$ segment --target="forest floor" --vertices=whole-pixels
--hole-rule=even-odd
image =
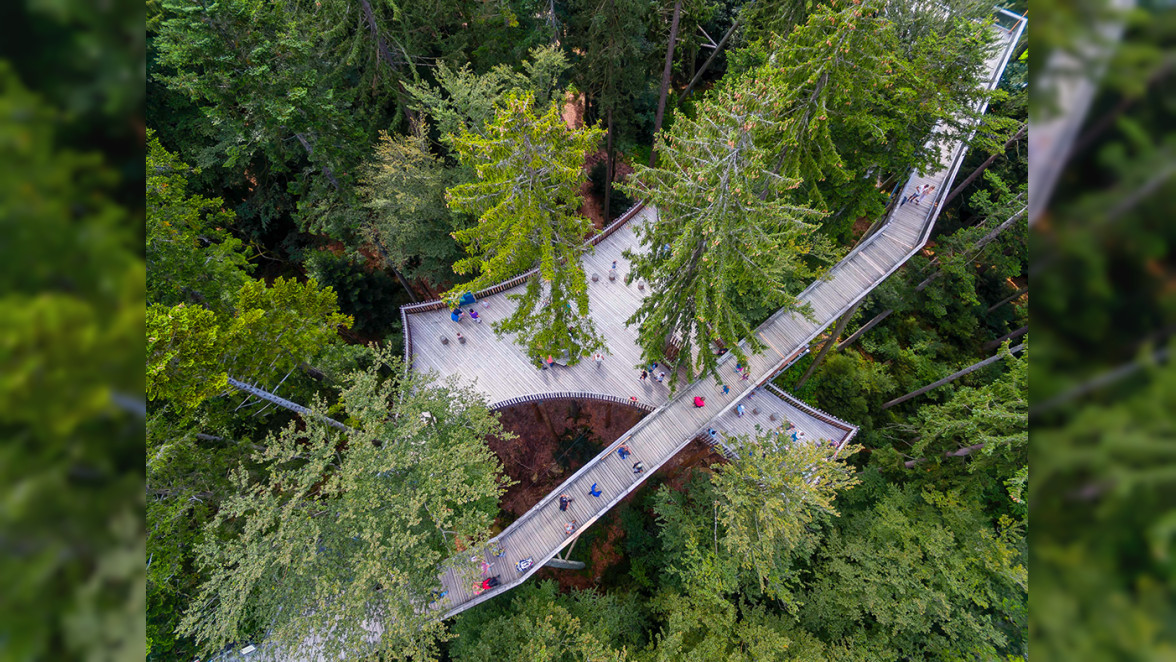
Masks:
[[[506,527],[644,417],[647,412],[618,404],[590,401],[578,402],[562,401],[522,404],[502,410],[501,420],[504,428],[519,436],[512,440],[491,439],[490,446],[502,462],[507,475],[515,481],[500,501],[499,529]],[[621,513],[633,500],[661,483],[680,490],[694,471],[709,471],[709,466],[724,459],[705,444],[695,440],[651,476],[648,483],[631,494],[585,531],[573,551],[572,558],[584,561],[588,566],[582,571],[541,569],[537,576],[557,580],[563,590],[600,585],[610,571],[623,570],[626,563],[624,551],[625,536]]]

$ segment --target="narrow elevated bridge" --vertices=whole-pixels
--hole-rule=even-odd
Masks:
[[[961,141],[944,152],[938,169],[911,177],[901,194],[905,195],[921,184],[935,185],[934,194],[918,205],[897,206],[879,230],[832,268],[827,277],[810,285],[799,297],[812,306],[816,322],[792,313],[777,312],[754,332],[767,350],[749,359],[750,380],[740,379],[730,353],[719,362],[722,383],[708,376],[686,385],[671,396],[664,384],[639,380],[640,353],[635,330],[624,325],[645,295],[640,283],[623,284],[628,265],[621,254],[624,249],[642,250],[633,230],[637,224],[657,221],[657,209],[636,206],[594,238],[595,253],[583,257],[586,274],[599,276],[589,284],[590,313],[612,352],[599,367],[589,359],[576,366],[538,370],[511,337],[498,340],[488,324],[509,314],[512,304],[504,296],[523,284],[528,274],[476,294],[483,324],[453,322],[443,302],[429,302],[402,307],[407,361],[413,370],[460,376],[485,394],[491,406],[499,408],[529,401],[560,399],[597,399],[641,406],[651,413],[502,532],[495,540],[506,553],[493,561],[504,582],[497,588],[478,593],[473,586],[470,558],[458,559],[440,576],[446,594],[432,605],[447,618],[522,583],[575,538],[566,534],[564,524],[575,518],[578,532],[593,523],[692,440],[706,437],[709,427],[728,433],[748,432],[756,425],[769,430],[790,420],[812,440],[844,445],[857,430],[767,385],[768,381],[805,352],[812,340],[895,271],[927,242],[946,194],[964,158],[966,147]],[[986,89],[994,90],[1025,26],[1023,18],[1000,10],[1004,27],[997,27],[997,45],[986,64]],[[577,497],[566,512],[558,510],[558,496],[564,492]],[[523,572],[514,571],[516,561],[531,557],[535,564]],[[623,461],[615,450],[625,443],[634,454]],[[593,482],[604,492],[600,498],[585,498]],[[743,402],[749,414],[737,419],[731,410]],[[632,473],[633,461],[641,461],[646,469],[641,476]],[[692,407],[695,395],[707,399],[705,408]],[[617,261],[617,280],[609,279],[613,261]]]

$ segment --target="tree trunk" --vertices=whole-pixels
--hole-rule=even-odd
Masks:
[[[679,105],[693,89],[700,80],[730,37],[740,24],[740,20],[738,18],[723,36],[712,53],[700,68],[696,72],[686,89],[679,95],[678,101]]]
[[[666,59],[664,67],[658,105],[655,117],[654,136],[661,128],[663,121],[666,102],[671,75],[673,60],[673,55],[679,24],[682,0],[676,0],[672,20]],[[656,161],[656,138],[650,153],[649,167],[653,167]]]
[[[977,168],[948,194],[941,204],[941,208],[946,207],[947,204],[958,195],[1000,157],[1017,141],[1023,138],[1027,130],[1027,123],[1023,123],[1017,133],[1004,144],[1004,151],[992,155]]]
[[[533,406],[538,418],[544,422],[552,437],[553,441],[558,441],[559,436],[557,433],[545,407],[544,401],[535,401]]]
[[[403,275],[396,267],[389,258],[387,251],[382,242],[377,240],[375,243],[384,261],[384,266],[392,270],[394,274],[402,286],[409,296],[410,300],[415,303],[419,301],[412,289],[410,284]]]
[[[829,351],[843,332],[849,321],[864,301],[864,298],[852,306],[838,321],[833,331],[827,339],[809,367],[806,371],[793,387],[793,391],[797,391],[806,383],[808,379],[822,362]]]
[[[1020,288],[1011,295],[994,304],[987,309],[986,313],[991,313],[998,308],[1007,303],[1016,299],[1027,292],[1030,287],[1027,285]]]
[[[313,417],[329,425],[345,432],[354,432],[349,427],[331,418],[313,413],[309,409],[256,387],[242,382],[230,376],[227,380],[229,384],[238,389],[301,415]]]
[[[606,228],[611,220],[610,211],[612,184],[615,165],[615,159],[613,121],[613,110],[611,105],[606,112],[607,120],[607,147],[606,166],[603,209],[604,213],[603,223]]]
[[[885,403],[880,409],[884,410],[923,394],[982,368],[1004,358],[1006,354],[1002,352],[981,361],[931,384]],[[1008,350],[1010,355],[1020,351],[1024,348],[1024,343]]]
[[[999,338],[988,342],[983,345],[982,351],[990,351],[1000,346],[1005,341],[1022,336],[1028,331],[1028,326],[1026,325]]]
[[[983,443],[961,448],[954,451],[948,451],[944,453],[944,458],[957,457],[962,457],[982,448],[986,445]],[[927,458],[919,458],[907,461],[903,464],[908,470],[919,464],[927,461]]]

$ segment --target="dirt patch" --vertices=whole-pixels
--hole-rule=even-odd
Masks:
[[[852,227],[852,235],[855,240],[860,239],[869,228],[872,223],[871,218],[864,216],[860,216],[854,223]]]
[[[603,194],[595,194],[592,190],[592,184],[590,180],[586,180],[580,187],[580,195],[583,201],[580,213],[591,219],[596,230],[602,230],[607,224],[604,218],[603,206],[604,198]],[[613,180],[614,184],[625,180],[635,172],[632,166],[625,162],[623,152],[617,151],[614,167]],[[601,149],[587,154],[584,162],[583,171],[586,177],[595,165],[607,159],[607,150]],[[626,210],[620,209],[610,209],[610,215],[614,218]]]
[[[643,410],[615,403],[595,401],[548,401],[521,404],[501,410],[501,422],[506,429],[518,435],[517,439],[505,441],[495,438],[490,441],[490,447],[499,457],[507,474],[518,483],[508,490],[500,503],[505,519],[511,521],[524,513],[564,480],[647,415]]]
[[[561,116],[569,128],[574,129],[580,128],[584,126],[585,98],[583,93],[574,95],[570,92],[566,92],[564,97],[565,101]]]

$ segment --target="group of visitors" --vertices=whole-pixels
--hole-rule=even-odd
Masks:
[[[936,187],[930,184],[918,186],[912,194],[903,198],[900,202],[900,207],[909,202],[919,206],[922,200],[933,191]]]

